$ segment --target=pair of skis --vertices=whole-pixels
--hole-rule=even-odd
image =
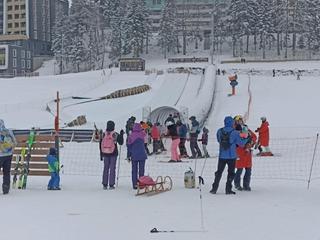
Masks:
[[[15,189],[18,181],[18,189],[26,189],[28,174],[29,176],[29,168],[31,157],[31,152],[33,145],[35,141],[35,131],[32,129],[30,132],[28,139],[26,143],[26,147],[22,147],[21,154],[17,156],[16,161],[16,165],[14,171],[13,181],[12,185]],[[19,178],[18,180],[18,176],[19,174]]]
[[[13,177],[12,188],[14,188],[14,190],[17,186],[17,182],[20,187],[20,183],[23,169],[23,167],[25,159],[26,149],[24,146],[21,150],[21,153],[18,155],[16,155],[16,164],[13,173]]]

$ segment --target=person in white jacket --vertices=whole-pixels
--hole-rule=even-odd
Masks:
[[[3,175],[3,181],[2,188],[3,194],[8,194],[10,189],[10,179],[11,163],[13,154],[13,150],[17,143],[12,131],[6,128],[3,120],[1,118],[0,120],[0,170],[2,167]]]

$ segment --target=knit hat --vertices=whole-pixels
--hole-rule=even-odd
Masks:
[[[107,131],[109,132],[114,131],[115,127],[115,123],[113,121],[109,121],[108,120],[107,125],[106,131]]]
[[[56,149],[54,148],[50,148],[49,151],[49,155],[56,156]]]

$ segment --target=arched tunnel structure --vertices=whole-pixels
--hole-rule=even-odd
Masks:
[[[169,115],[170,114],[172,114],[174,116],[180,116],[181,121],[186,122],[188,118],[188,113],[187,108],[183,109],[178,109],[173,107],[167,106],[163,106],[157,108],[152,111],[151,112],[149,116],[149,120],[153,123],[159,122],[160,124],[164,124],[165,121]]]

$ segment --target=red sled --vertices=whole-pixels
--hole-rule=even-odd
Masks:
[[[167,176],[166,177],[158,176],[155,181],[150,177],[148,176],[143,176],[138,179],[137,191],[136,196],[143,195],[148,195],[148,196],[164,192],[169,191],[172,189],[172,181],[171,177]]]

